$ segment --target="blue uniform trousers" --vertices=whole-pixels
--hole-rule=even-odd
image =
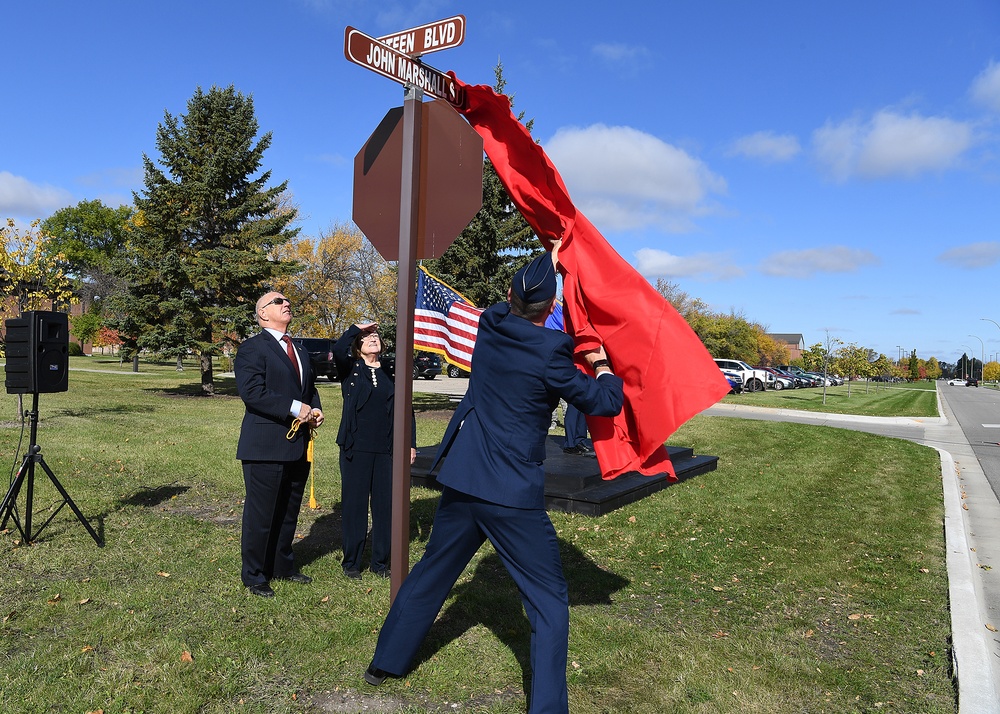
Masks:
[[[569,622],[568,595],[555,531],[544,509],[521,509],[494,504],[445,487],[440,500],[425,553],[402,584],[380,633],[372,666],[398,676],[406,674],[420,646],[456,581],[485,540],[490,541],[519,590],[531,629],[530,657],[532,676],[529,713],[568,713],[566,674]]]

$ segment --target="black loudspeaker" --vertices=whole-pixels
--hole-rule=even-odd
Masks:
[[[51,393],[68,391],[68,319],[67,314],[47,311],[27,311],[20,318],[6,319],[5,324],[6,332],[5,345],[6,353],[5,376],[5,387],[8,394],[29,393]]]

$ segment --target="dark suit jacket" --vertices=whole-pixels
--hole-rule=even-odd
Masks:
[[[552,412],[561,397],[586,414],[613,416],[623,407],[622,379],[612,374],[596,379],[584,374],[573,364],[573,339],[561,331],[540,327],[510,313],[509,305],[502,303],[488,308],[481,317],[472,361],[473,367],[467,392],[451,420],[431,469],[447,454],[437,480],[450,488],[498,504],[521,508],[544,508],[544,471],[545,443]]]
[[[278,462],[295,461],[305,456],[308,429],[301,428],[293,440],[287,440],[286,435],[294,420],[289,412],[293,399],[321,409],[320,397],[315,387],[315,377],[310,364],[308,353],[293,342],[304,374],[303,385],[299,384],[298,376],[283,346],[269,333],[264,331],[242,342],[238,350],[235,361],[235,372],[238,391],[246,407],[237,448],[237,458],[241,460]]]

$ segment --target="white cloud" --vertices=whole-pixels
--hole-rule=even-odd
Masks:
[[[649,248],[644,248],[636,251],[637,269],[640,274],[648,278],[663,277],[667,278],[690,277],[697,277],[714,280],[723,280],[743,276],[743,270],[733,264],[730,255],[723,253],[704,253],[687,256],[676,256],[665,251]]]
[[[974,80],[971,89],[972,97],[978,102],[1000,114],[1000,64],[992,60],[987,66]]]
[[[35,184],[23,177],[17,176],[5,171],[0,171],[0,216],[22,217],[30,219],[46,217],[56,210],[73,203],[73,196],[68,191],[52,186]]]
[[[959,268],[972,269],[991,267],[1000,261],[1000,241],[987,241],[969,244],[953,248],[936,257],[939,262],[946,263]]]
[[[879,260],[871,251],[843,246],[828,246],[804,250],[784,251],[773,254],[761,263],[759,269],[762,273],[773,276],[797,278],[807,278],[817,273],[840,273],[853,272],[866,265],[879,264]]]
[[[799,153],[801,149],[798,139],[792,135],[778,135],[770,131],[763,131],[742,137],[733,142],[728,151],[728,155],[735,155],[762,160],[768,163],[784,162],[793,158]]]
[[[864,123],[855,118],[836,124],[828,123],[813,133],[813,144],[816,157],[830,172],[835,179],[844,181],[853,176],[871,179],[892,176],[912,177],[926,171],[942,170],[953,166],[961,154],[972,145],[972,128],[969,124],[939,117],[905,116],[886,109],[875,114],[870,121]]]
[[[600,58],[610,62],[635,62],[642,61],[648,58],[650,54],[647,48],[637,45],[630,45],[623,43],[599,43],[592,48],[592,52]]]
[[[711,211],[710,194],[725,194],[727,184],[696,157],[651,135],[629,127],[614,127],[598,124],[586,128],[570,127],[559,130],[545,146],[546,151],[563,176],[575,204],[600,230],[634,230],[650,226],[672,232],[691,231],[691,218]]]

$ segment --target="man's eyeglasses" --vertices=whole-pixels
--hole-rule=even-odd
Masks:
[[[289,299],[282,297],[276,297],[261,306],[261,310],[262,309],[272,304],[280,306],[286,304],[286,303],[290,305],[291,303]]]

